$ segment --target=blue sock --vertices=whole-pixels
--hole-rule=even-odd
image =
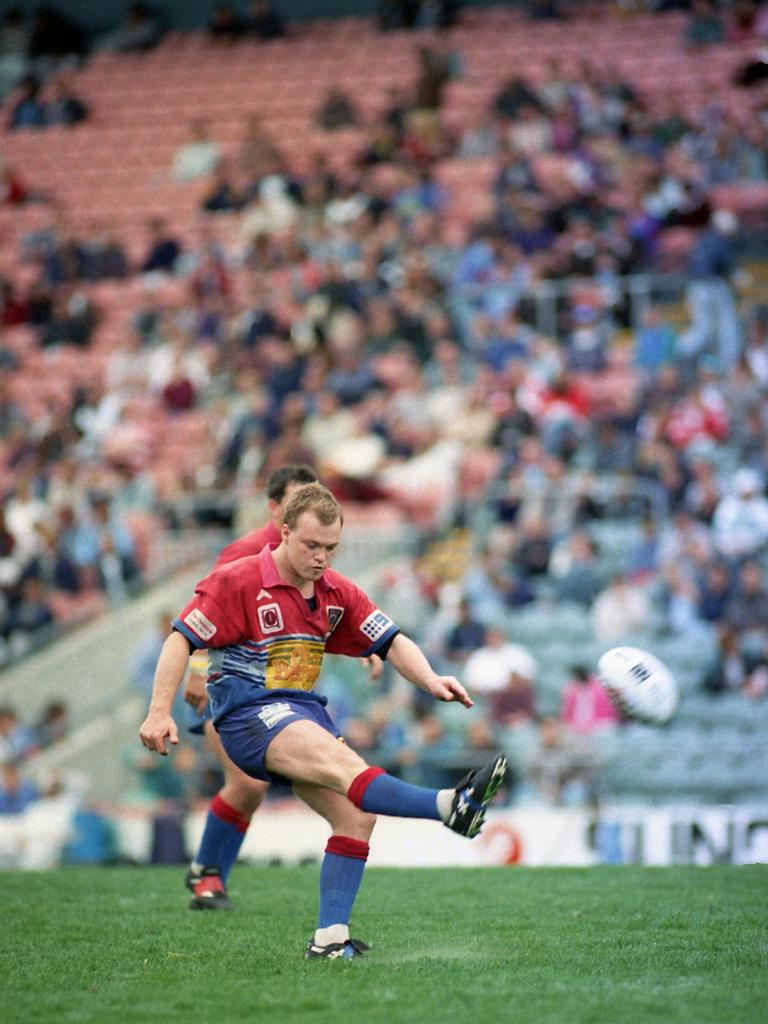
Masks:
[[[217,793],[210,805],[202,838],[194,860],[205,867],[218,867],[225,881],[236,860],[247,830],[249,820],[229,805]]]
[[[230,833],[224,841],[220,850],[218,863],[222,879],[226,885],[231,870],[237,861],[238,855],[246,835],[245,831],[237,830]]]
[[[317,928],[325,928],[337,924],[348,924],[356,896],[365,870],[369,847],[365,842],[347,837],[332,835],[328,842],[320,873],[320,902]]]
[[[392,816],[438,820],[443,820],[437,808],[438,790],[416,786],[405,782],[375,768],[369,768],[354,780],[348,792],[348,797],[358,807],[367,812]]]

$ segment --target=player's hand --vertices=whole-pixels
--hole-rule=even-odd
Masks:
[[[458,701],[468,708],[472,707],[474,703],[463,685],[454,676],[439,676],[435,675],[429,682],[427,686],[428,692],[437,699],[446,702]]]
[[[208,694],[206,684],[206,676],[197,673],[190,672],[186,681],[183,693],[183,700],[190,705],[197,715],[202,715],[208,703]]]
[[[384,666],[384,660],[375,654],[373,654],[365,658],[361,659],[369,674],[369,678],[374,681],[380,678],[383,672]]]
[[[173,746],[179,743],[178,729],[175,722],[170,713],[151,709],[140,729],[140,738],[143,746],[164,756],[169,752],[166,748],[166,738]]]

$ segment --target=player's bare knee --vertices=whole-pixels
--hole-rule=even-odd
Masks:
[[[350,804],[342,810],[333,814],[330,821],[335,834],[343,835],[364,842],[369,842],[377,819],[375,815],[360,810]]]
[[[225,777],[225,783],[219,794],[224,801],[240,813],[249,817],[253,815],[263,801],[267,787],[265,783],[260,780],[251,778],[238,771],[234,773],[228,773]]]
[[[264,786],[260,784],[253,784],[244,788],[243,793],[244,801],[251,815],[262,805],[264,799],[266,790]]]
[[[377,819],[376,815],[365,812],[360,812],[361,816],[358,827],[361,833],[354,837],[368,842],[372,835]]]
[[[341,783],[344,787],[344,792],[346,792],[353,781],[363,772],[369,767],[363,758],[354,751],[347,747],[342,747],[343,752],[335,763]]]
[[[315,781],[318,784],[332,790],[341,796],[346,796],[352,779],[354,775],[342,765],[334,764],[330,765],[326,765]]]

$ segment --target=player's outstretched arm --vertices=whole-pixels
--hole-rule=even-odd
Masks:
[[[447,702],[458,701],[468,708],[473,707],[473,702],[463,685],[454,676],[440,676],[435,673],[425,656],[417,645],[403,634],[398,634],[392,643],[387,656],[389,661],[397,671],[407,679],[439,700]]]
[[[189,646],[187,640],[179,633],[175,631],[165,640],[156,668],[150,707],[146,718],[140,729],[141,742],[148,749],[165,756],[168,752],[165,745],[166,738],[175,746],[178,742],[178,729],[171,713],[172,705],[180,683],[184,675],[189,657]]]

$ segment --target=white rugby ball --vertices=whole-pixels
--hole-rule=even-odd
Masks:
[[[599,660],[597,668],[599,677],[616,707],[628,717],[648,724],[663,724],[669,721],[676,711],[679,701],[679,690],[673,674],[657,657],[641,649],[632,647],[617,647],[606,652]]]

